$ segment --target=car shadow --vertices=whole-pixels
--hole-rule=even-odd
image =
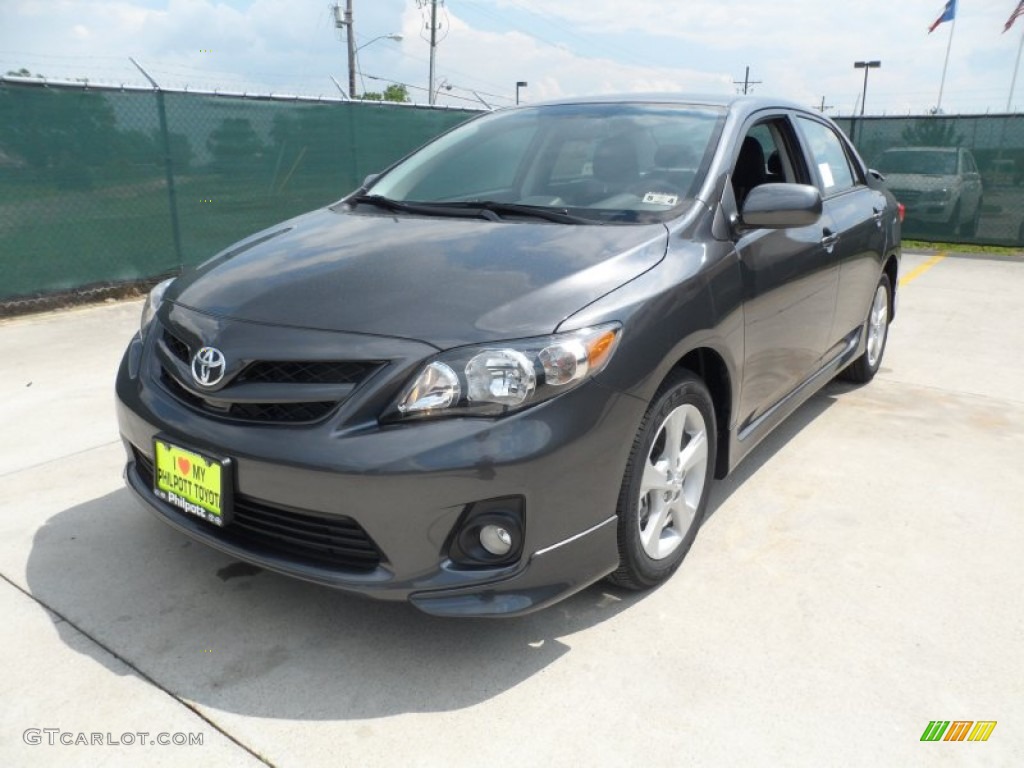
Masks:
[[[711,491],[704,517],[705,524],[746,481],[759,471],[764,465],[769,460],[795,436],[837,402],[837,396],[858,388],[854,384],[833,380],[827,384],[779,425],[750,452],[729,476],[716,482]]]
[[[109,653],[176,696],[203,706],[259,717],[315,720],[368,719],[403,713],[453,711],[486,701],[533,677],[571,651],[567,637],[614,618],[650,595],[597,584],[542,612],[511,620],[441,619],[422,614],[409,605],[363,599],[265,571],[191,541],[149,515],[125,488],[55,514],[36,532],[27,566],[29,591],[54,613],[55,627],[65,643],[121,675],[125,669]],[[709,518],[790,439],[832,405],[849,386],[833,383],[806,403],[755,449],[729,478],[715,484],[706,514]],[[99,644],[81,643],[82,631]]]
[[[73,507],[51,517],[36,533],[27,567],[28,588],[54,614],[55,627],[64,642],[121,675],[125,669],[97,645],[81,642],[79,630],[172,694],[200,705],[260,717],[315,720],[362,719],[405,713],[457,710],[488,700],[536,675],[571,650],[565,637],[612,618],[646,596],[598,584],[545,611],[513,620],[438,619],[421,613],[409,605],[359,598],[249,566],[192,541],[150,516],[125,488]]]

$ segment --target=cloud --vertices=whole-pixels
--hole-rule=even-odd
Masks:
[[[437,50],[438,77],[454,87],[441,93],[442,101],[465,105],[475,89],[491,103],[506,104],[514,97],[517,79],[530,82],[523,96],[530,101],[573,95],[656,90],[730,92],[748,64],[759,93],[784,96],[805,103],[825,102],[848,114],[859,101],[863,75],[852,66],[857,59],[881,59],[883,67],[870,73],[868,111],[923,112],[936,102],[950,24],[928,36],[925,29],[941,10],[942,0],[865,0],[859,4],[796,0],[761,2],[633,0],[627,5],[597,0],[448,0],[443,14],[446,36]],[[315,95],[336,93],[329,76],[346,81],[345,50],[325,0],[52,0],[4,0],[4,22],[0,29],[0,66],[4,70],[24,67],[56,77],[145,84],[126,58],[134,55],[164,86]],[[1013,2],[960,4],[943,106],[949,111],[993,111],[1005,105],[1021,30],[999,34]],[[390,81],[411,83],[416,100],[426,102],[428,55],[422,13],[412,0],[356,0],[356,30],[360,44],[399,30],[406,38],[400,44],[383,40],[368,45],[358,54],[362,71],[386,81],[365,80],[367,89],[378,90]]]

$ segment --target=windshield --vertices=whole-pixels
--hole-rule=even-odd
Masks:
[[[464,204],[483,201],[560,210],[590,221],[660,221],[672,217],[696,193],[708,165],[724,119],[724,111],[716,108],[642,104],[582,104],[522,108],[487,115],[456,128],[404,160],[373,183],[366,193],[405,203]]]
[[[894,174],[955,175],[957,171],[957,151],[929,150],[915,150],[913,151],[887,151],[882,154],[878,170],[883,173]]]

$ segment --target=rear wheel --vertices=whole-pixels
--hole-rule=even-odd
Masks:
[[[634,590],[651,587],[667,579],[679,566],[693,542],[702,521],[713,476],[717,444],[714,408],[709,392],[701,380],[689,372],[681,372],[666,382],[652,401],[636,436],[621,488],[617,512],[620,567],[608,578],[614,583]]]
[[[864,328],[866,339],[866,347],[864,353],[851,364],[842,374],[842,378],[858,383],[867,383],[874,377],[880,366],[887,340],[890,319],[891,287],[888,275],[883,274],[876,289]]]

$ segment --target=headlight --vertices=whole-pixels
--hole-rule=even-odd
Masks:
[[[944,202],[951,198],[952,189],[942,188],[924,192],[921,197],[922,200],[929,201]]]
[[[162,301],[164,294],[174,278],[169,278],[159,283],[153,287],[147,297],[143,307],[140,323],[140,335],[145,335],[147,329],[154,317]]]
[[[531,406],[574,388],[606,366],[617,346],[621,327],[616,323],[550,336],[461,348],[442,353],[423,367],[406,387],[385,416],[388,420],[447,416],[498,416]]]

